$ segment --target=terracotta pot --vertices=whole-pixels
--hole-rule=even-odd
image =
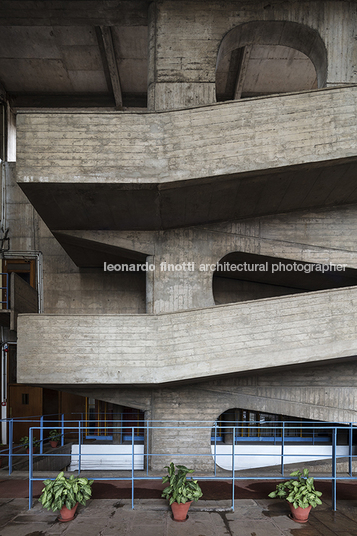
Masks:
[[[50,445],[52,448],[56,448],[58,444],[58,441],[50,440]]]
[[[289,503],[290,506],[292,519],[296,522],[301,523],[306,523],[308,520],[309,514],[311,510],[312,506],[310,505],[309,507],[305,508],[297,507],[299,508],[294,508],[293,504]]]
[[[63,522],[67,522],[73,520],[75,516],[76,510],[78,506],[78,503],[76,503],[74,507],[71,509],[70,510],[64,505],[60,511],[60,514],[58,518],[58,521]]]
[[[189,501],[183,504],[182,503],[178,504],[177,502],[174,502],[171,506],[174,521],[182,522],[186,521],[187,517],[187,513],[192,501]]]
[[[27,451],[27,454],[30,454],[30,450],[28,447],[26,451]],[[33,453],[35,453],[35,447],[33,447],[32,452]]]

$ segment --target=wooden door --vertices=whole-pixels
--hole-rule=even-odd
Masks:
[[[38,416],[36,422],[14,422],[14,435],[13,439],[14,443],[18,443],[21,437],[29,435],[29,428],[32,426],[39,426],[39,418],[42,414],[43,408],[43,389],[39,387],[35,387],[17,384],[11,384],[9,387],[9,417],[25,419],[28,417]],[[39,431],[36,431],[33,436],[39,439],[40,435]]]

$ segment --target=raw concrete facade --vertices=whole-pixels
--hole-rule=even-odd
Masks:
[[[9,228],[11,251],[41,257],[41,315],[23,314],[18,317],[17,382],[66,391],[143,410],[147,419],[206,420],[211,425],[226,409],[237,408],[325,421],[357,422],[355,385],[357,341],[355,316],[357,272],[356,122],[357,102],[357,3],[333,0],[273,3],[229,1],[108,2],[107,11],[93,10],[90,2],[85,16],[79,2],[71,2],[79,11],[56,11],[56,0],[26,21],[12,12],[10,2],[2,2],[7,34],[23,38],[22,27],[31,26],[34,63],[52,68],[64,95],[56,95],[44,77],[42,94],[27,70],[27,86],[16,88],[16,76],[3,78],[11,109],[16,113],[17,163],[3,163],[4,228]],[[210,430],[193,445],[188,436],[153,435],[150,443],[166,456],[174,444],[182,451],[210,453]],[[99,55],[99,43],[106,53],[107,70],[88,60]],[[62,63],[52,63],[33,34],[46,41],[48,54]],[[69,81],[76,80],[80,91],[68,93]],[[83,86],[90,78],[93,89],[83,98]],[[215,268],[227,258],[231,267],[225,271]],[[124,270],[123,265],[144,265],[143,269]],[[109,75],[111,96],[102,89]],[[108,49],[117,54],[116,66],[111,63]],[[255,268],[231,270],[245,263]],[[96,26],[98,42],[92,36]],[[144,89],[143,69],[147,75]]]

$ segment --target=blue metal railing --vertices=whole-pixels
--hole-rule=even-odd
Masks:
[[[267,452],[268,445],[260,444],[260,453],[241,452],[242,442],[238,438],[238,431],[247,433],[248,423],[236,423],[223,428],[220,424],[220,434],[229,433],[232,439],[230,454],[218,452],[221,443],[217,443],[217,424],[205,421],[168,421],[147,421],[138,429],[138,425],[130,427],[125,423],[116,424],[110,423],[107,428],[122,433],[124,428],[131,431],[131,464],[128,476],[94,478],[94,480],[106,481],[110,480],[131,481],[132,508],[134,508],[135,482],[142,480],[161,480],[161,477],[149,475],[150,461],[158,456],[166,459],[189,458],[198,460],[204,458],[213,458],[214,468],[212,472],[196,478],[203,480],[227,480],[232,482],[232,509],[234,511],[235,483],[241,480],[278,480],[280,476],[265,476],[262,468],[258,468],[259,476],[238,476],[237,471],[243,467],[237,467],[237,462],[243,457],[271,458],[273,463],[276,463],[276,457],[280,458],[280,468],[281,478],[284,478],[284,468],[289,458],[303,458],[307,455],[298,450],[301,442],[292,442],[286,434],[287,422],[275,423],[274,435],[280,438],[274,449],[278,449],[278,455]],[[31,448],[28,455],[29,463],[29,507],[32,508],[33,496],[33,481],[43,481],[46,477],[35,478],[33,464],[37,457],[43,456],[58,457],[68,457],[69,453],[44,452],[44,444],[48,439],[48,432],[55,427],[61,435],[61,445],[65,445],[65,438],[74,435],[78,440],[78,453],[71,453],[72,458],[78,458],[78,475],[83,469],[83,459],[87,456],[128,456],[122,453],[106,453],[106,448],[104,444],[101,452],[87,452],[82,449],[85,439],[85,423],[82,417],[68,422],[62,414],[59,420],[53,419],[48,416],[40,416],[30,419],[8,419],[9,433],[9,449],[0,450],[0,455],[8,457],[10,475],[13,469],[13,459],[17,456],[24,456],[13,443],[13,434],[14,424],[28,422],[36,425],[29,428],[29,442],[31,446],[34,438],[40,437],[40,452],[35,454]],[[318,454],[319,443],[315,444],[316,449],[313,455],[313,460],[326,459],[331,460],[331,473],[326,476],[319,476],[314,479],[331,481],[332,489],[332,508],[336,511],[337,499],[337,481],[357,480],[352,471],[352,463],[354,458],[353,441],[353,432],[356,427],[356,423],[311,423],[304,427],[307,441],[314,434],[314,430],[330,438],[331,455]],[[176,435],[185,430],[186,436],[194,438],[195,432],[200,431],[208,438],[212,436],[212,444],[205,454],[194,452],[168,452],[152,451],[151,436],[155,436],[158,430],[172,436],[172,432]],[[143,457],[143,473],[138,474],[134,471],[136,457],[140,455],[135,450],[138,434],[145,437]],[[216,475],[221,456],[231,457],[231,468],[224,474]],[[342,457],[348,460],[348,474],[337,474],[337,460]],[[347,454],[338,454],[337,446],[339,433],[343,438]],[[265,433],[272,429],[271,424],[267,426],[261,425],[261,429]],[[290,431],[295,424],[288,422]],[[290,452],[285,449],[288,443]],[[245,440],[249,442],[249,437],[245,436]],[[298,421],[296,428],[301,427]],[[50,422],[51,426],[45,426]]]
[[[212,458],[212,453],[185,453],[173,452],[169,454],[161,452],[150,452],[148,440],[146,446],[146,451],[143,455],[146,460],[144,464],[146,468],[146,476],[138,476],[134,471],[135,456],[137,456],[134,449],[136,427],[131,427],[131,466],[130,477],[108,477],[94,478],[95,481],[131,481],[132,497],[132,508],[134,508],[135,482],[142,480],[161,480],[161,477],[149,476],[149,459],[158,456],[168,459],[181,457],[198,458],[207,457]],[[318,480],[326,480],[332,482],[332,508],[336,511],[337,499],[336,492],[338,480],[357,480],[352,474],[353,444],[349,443],[349,476],[337,475],[337,459],[341,457],[337,453],[337,437],[339,430],[347,431],[345,425],[331,425],[323,428],[328,430],[332,438],[331,462],[332,464],[331,475],[314,477]],[[216,469],[217,461],[220,455],[215,447],[213,455],[215,468],[213,476],[207,475],[194,478],[200,480],[219,480],[232,481],[232,505],[230,509],[234,510],[235,483],[241,480],[270,480],[275,481],[280,478],[276,476],[266,476],[262,474],[258,476],[236,476],[237,441],[233,441],[231,456],[232,468],[230,472],[232,476],[217,476]],[[193,435],[195,431],[206,429],[209,434],[212,426],[203,425],[203,422],[186,421],[177,426],[168,425],[170,421],[149,421],[142,427],[149,438],[149,432],[154,434],[156,430],[171,430],[178,432],[184,430],[192,430]],[[77,430],[79,447],[78,454],[71,454],[78,457],[78,474],[82,471],[81,461],[84,456],[105,456],[105,445],[102,453],[90,453],[82,451],[83,431],[83,424],[80,420],[75,423],[66,421],[65,432]],[[29,508],[32,508],[33,494],[33,482],[45,480],[43,478],[34,478],[33,473],[33,460],[37,455],[30,451],[29,460]],[[284,423],[282,423],[281,435],[282,439],[280,446],[281,468],[282,478],[284,475],[284,465],[288,456],[284,450]],[[348,437],[351,441],[354,424],[350,422]],[[30,438],[34,438],[32,433],[40,427],[31,427],[30,432]],[[264,452],[253,456],[275,456],[275,454],[268,454]],[[314,458],[326,458],[326,454],[314,454]],[[235,438],[237,427],[229,427]],[[294,454],[295,458],[306,456],[298,452]],[[50,456],[64,456],[64,454],[46,453]],[[122,453],[110,454],[112,456],[122,456]],[[239,453],[239,456],[251,456],[253,455]],[[289,457],[293,456],[290,452]],[[313,429],[313,426],[307,428]]]
[[[89,426],[88,419],[84,418],[83,413],[72,413],[73,416],[78,415],[73,421],[66,421],[64,413],[59,418],[57,414],[37,415],[33,416],[13,418],[4,419],[0,419],[0,422],[8,424],[8,448],[0,450],[0,455],[8,458],[9,475],[13,470],[13,464],[15,457],[25,457],[30,455],[22,451],[25,449],[20,445],[14,444],[14,427],[17,424],[39,424],[39,440],[36,436],[40,450],[39,454],[42,455],[44,451],[44,444],[50,439],[44,436],[44,430],[49,428],[50,430],[54,429],[58,430],[61,438],[60,440],[61,446],[64,446],[65,436],[64,430],[68,423],[81,423],[81,429],[84,437],[89,438],[85,433]],[[129,430],[127,435],[122,434],[123,440],[131,441],[131,427],[127,425],[127,421],[122,418],[115,421],[119,423],[120,430]],[[144,435],[138,435],[138,430],[143,427],[135,424],[135,442],[144,440]],[[111,429],[112,425],[109,420],[109,424],[107,429]],[[50,427],[45,426],[48,422],[52,422]],[[105,436],[106,441],[110,437],[114,439],[110,436]],[[131,418],[129,422],[135,420]],[[125,416],[124,412],[122,415]]]
[[[8,447],[4,449],[0,450],[0,456],[8,458],[8,465],[9,475],[12,474],[14,458],[19,457],[25,457],[30,455],[23,451],[24,447],[14,443],[14,426],[17,424],[30,424],[39,423],[39,428],[40,439],[38,441],[40,452],[39,454],[42,455],[44,451],[44,444],[50,439],[44,436],[44,431],[46,428],[51,430],[58,429],[61,437],[61,446],[64,446],[65,415],[63,413],[58,420],[58,414],[50,414],[45,416],[41,415],[22,418],[17,418],[1,419],[0,422],[8,424]],[[43,426],[50,421],[52,425],[49,427]]]

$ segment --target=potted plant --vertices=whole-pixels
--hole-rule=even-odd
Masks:
[[[30,451],[30,440],[28,436],[23,436],[20,440],[20,445],[22,445],[26,449],[28,455]],[[33,438],[32,444],[33,452],[34,452],[36,447],[40,444],[40,441],[34,437]]]
[[[290,506],[292,519],[297,522],[302,523],[306,523],[311,509],[312,508],[322,504],[320,498],[323,492],[316,491],[314,485],[314,478],[309,476],[309,470],[305,468],[302,473],[299,471],[295,471],[289,475],[295,477],[298,477],[285,482],[277,483],[276,490],[267,495],[271,498],[280,498],[286,500]]]
[[[57,476],[55,480],[48,479],[43,482],[45,486],[42,491],[39,501],[45,509],[55,511],[60,510],[59,521],[64,522],[70,521],[74,518],[78,504],[85,505],[87,500],[91,497],[92,492],[91,487],[94,481],[83,477],[76,477],[72,474],[69,478],[65,477],[62,471]]]
[[[176,468],[172,461],[169,466],[164,466],[168,470],[168,474],[162,478],[163,483],[169,482],[169,486],[163,490],[162,497],[168,499],[172,510],[174,520],[182,522],[186,521],[188,509],[193,501],[197,501],[202,495],[201,489],[197,482],[197,480],[187,479],[187,474],[195,471],[182,465],[177,465]]]
[[[54,429],[49,432],[49,439],[50,445],[52,448],[56,448],[61,438],[61,433]]]

